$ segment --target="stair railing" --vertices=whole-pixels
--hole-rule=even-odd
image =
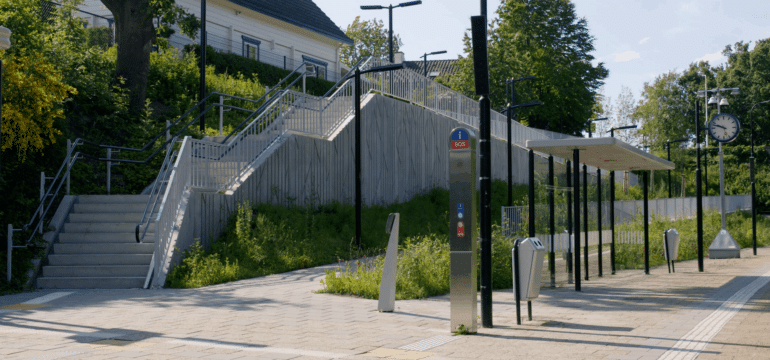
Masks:
[[[166,155],[160,169],[157,177],[153,183],[150,192],[150,196],[141,218],[135,229],[135,239],[137,243],[141,243],[145,236],[150,226],[152,216],[160,201],[160,196],[165,190],[165,188],[169,180],[173,159],[176,158],[177,152],[172,150],[173,144],[176,143],[177,137],[174,137],[169,145],[167,146]],[[144,226],[144,230],[140,232],[141,227]]]
[[[192,165],[191,144],[192,140],[189,136],[184,138],[170,173],[157,214],[154,219],[155,225],[155,248],[145,284],[145,289],[150,283],[150,278],[155,274],[153,282],[155,287],[162,287],[165,279],[158,275],[164,273],[162,267],[166,266],[175,230],[178,230],[177,223],[179,212],[183,205],[183,199],[191,184],[193,170]],[[179,249],[186,249],[188,244],[175,244]]]
[[[45,188],[45,191],[41,191],[41,198],[31,219],[19,229],[15,229],[12,224],[7,224],[7,281],[10,283],[12,276],[12,250],[15,248],[25,248],[32,244],[36,231],[42,233],[44,229],[44,222],[49,212],[53,207],[59,197],[59,193],[62,187],[65,183],[69,184],[69,176],[73,166],[77,160],[83,156],[88,156],[76,150],[76,147],[85,143],[95,145],[83,139],[77,138],[69,148],[65,157],[56,174],[49,179],[53,180],[47,188],[41,183],[41,190]],[[13,235],[15,231],[23,233],[30,229],[34,229],[26,240],[23,245],[13,245]]]

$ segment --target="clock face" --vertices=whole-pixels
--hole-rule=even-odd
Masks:
[[[740,124],[737,118],[727,113],[723,113],[717,115],[712,118],[708,125],[708,130],[712,137],[718,142],[727,143],[735,140],[740,130]]]

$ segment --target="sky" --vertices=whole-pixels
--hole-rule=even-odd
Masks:
[[[752,41],[751,50],[755,41],[770,37],[770,0],[573,0],[577,15],[587,20],[590,34],[595,37],[593,56],[610,70],[603,91],[614,103],[623,86],[630,88],[635,99],[639,101],[645,82],[652,82],[658,75],[675,70],[680,72],[699,60],[708,60],[711,65],[723,64],[725,60],[721,53],[725,46],[740,41]],[[429,60],[451,59],[463,54],[462,36],[470,26],[470,17],[480,13],[480,0],[424,0],[422,5],[393,9],[393,32],[399,34],[404,44],[402,48],[407,60],[419,60],[422,54],[446,49],[447,54],[428,57]],[[376,18],[384,21],[387,28],[388,10],[360,10],[361,5],[388,5],[392,3],[380,0],[313,0],[336,24],[344,29],[359,15],[364,20]],[[493,18],[501,0],[488,0],[488,18]]]

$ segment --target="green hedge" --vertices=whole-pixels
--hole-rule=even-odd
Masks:
[[[275,85],[291,73],[292,70],[286,70],[251,59],[235,54],[226,54],[215,51],[212,47],[207,46],[207,64],[215,67],[217,73],[242,74],[247,78],[254,78],[260,83],[271,87]],[[336,83],[317,78],[308,77],[306,84],[307,93],[317,96],[324,94]],[[186,53],[192,51],[199,57],[200,52],[200,45],[187,45],[185,48]],[[289,81],[293,81],[298,75],[292,77]]]

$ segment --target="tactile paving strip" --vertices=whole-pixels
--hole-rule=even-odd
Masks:
[[[457,339],[457,337],[453,336],[435,336],[430,338],[426,339],[407,345],[401,347],[398,349],[419,351],[423,351],[443,345]]]

